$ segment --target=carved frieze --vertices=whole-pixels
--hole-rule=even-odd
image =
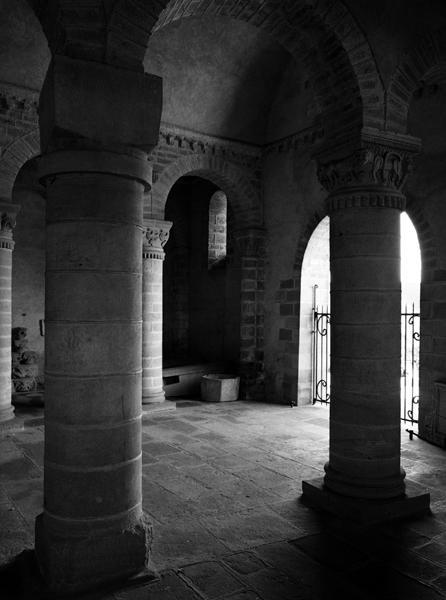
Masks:
[[[412,137],[364,129],[354,148],[345,144],[341,147],[324,147],[315,157],[318,163],[318,177],[321,183],[331,196],[341,197],[345,199],[334,204],[339,205],[352,205],[359,206],[372,205],[395,206],[402,203],[398,198],[403,198],[402,190],[408,177],[413,170],[415,158],[420,148],[420,140]]]
[[[143,259],[150,259],[148,258],[163,260],[165,255],[164,251],[164,247],[169,238],[170,230],[173,222],[149,219],[151,220],[145,220],[145,228],[143,232]]]
[[[400,191],[404,185],[408,176],[413,170],[414,157],[413,153],[393,149],[380,146],[370,146],[372,147],[361,148],[349,156],[343,159],[318,165],[318,176],[322,185],[330,192],[347,187],[358,185],[375,186],[385,187],[395,191]]]
[[[242,143],[235,141],[190,131],[167,123],[162,123],[160,129],[158,149],[164,145],[183,151],[188,151],[193,153],[219,155],[243,165],[253,168],[257,167],[260,163],[262,152],[260,146]]]

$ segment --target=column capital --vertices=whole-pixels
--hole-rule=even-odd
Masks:
[[[261,227],[252,227],[250,228],[236,230],[233,235],[240,253],[243,257],[250,257],[259,258],[264,256],[265,250],[266,230]]]
[[[380,206],[404,210],[405,201],[402,189],[408,177],[413,170],[414,160],[421,147],[420,140],[414,137],[366,128],[362,131],[360,141],[353,144],[346,141],[319,149],[314,156],[318,164],[318,177],[322,185],[330,193],[330,209],[334,210],[342,208]]]
[[[14,246],[13,235],[13,230],[16,224],[16,218],[20,209],[19,205],[0,200],[0,249],[4,249],[13,250]]]
[[[169,238],[170,231],[172,226],[172,222],[152,219],[144,219],[143,242],[143,259],[154,259],[163,260],[165,255],[164,247]]]

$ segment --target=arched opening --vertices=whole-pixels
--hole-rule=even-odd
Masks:
[[[418,424],[419,383],[420,331],[420,298],[421,276],[421,252],[415,227],[407,213],[402,213],[401,218],[401,346],[401,418],[412,425]]]
[[[329,403],[330,399],[330,256],[329,217],[325,217],[315,229],[308,243],[302,264],[299,345],[298,404],[307,404],[312,402]],[[401,419],[414,427],[418,421],[419,376],[420,308],[421,265],[421,252],[415,227],[407,213],[401,213],[401,228]]]
[[[201,177],[188,175],[180,178],[171,189],[166,203],[165,219],[173,222],[169,240],[166,244],[163,283],[163,350],[164,388],[167,396],[192,396],[199,393],[199,383],[201,375],[212,370],[223,371],[238,361],[240,338],[240,286],[236,271],[228,261],[222,260],[216,250],[232,255],[231,223],[230,210],[229,217],[228,237],[226,230],[226,195],[212,182]],[[210,216],[215,220],[212,236],[216,256],[210,269]],[[223,222],[222,209],[225,213]]]
[[[313,395],[316,390],[313,389],[313,376],[312,369],[314,352],[318,350],[314,346],[315,337],[314,333],[315,319],[315,312],[328,313],[330,308],[330,263],[329,234],[329,217],[325,217],[318,225],[314,231],[308,243],[302,264],[301,279],[300,319],[299,346],[298,395],[297,401],[298,405],[313,403]],[[325,388],[319,391],[325,395],[320,398],[326,398],[327,389]],[[325,365],[321,365],[325,369]]]

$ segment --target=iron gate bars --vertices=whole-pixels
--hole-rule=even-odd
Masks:
[[[413,427],[418,423],[419,388],[419,356],[420,334],[420,313],[415,311],[415,307],[413,303],[409,311],[407,305],[401,315],[401,421]],[[313,404],[317,403],[330,404],[330,313],[328,307],[313,306],[312,351],[312,398]],[[408,429],[411,439],[414,434],[413,429]]]
[[[401,316],[402,338],[402,342],[401,353],[402,357],[401,370],[401,420],[406,423],[413,425],[418,423],[419,385],[419,357],[420,335],[420,313],[415,312],[415,306],[413,303],[410,312],[407,306]],[[408,430],[412,439],[413,431]]]
[[[318,307],[313,308],[313,321],[312,368],[312,389],[313,405],[317,402],[328,404],[330,400],[330,314],[327,308],[322,307],[321,312]]]

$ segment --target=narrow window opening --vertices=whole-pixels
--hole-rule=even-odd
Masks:
[[[208,249],[208,268],[211,269],[222,265],[226,259],[227,251],[227,197],[223,191],[219,190],[211,196],[209,207],[209,226]]]

